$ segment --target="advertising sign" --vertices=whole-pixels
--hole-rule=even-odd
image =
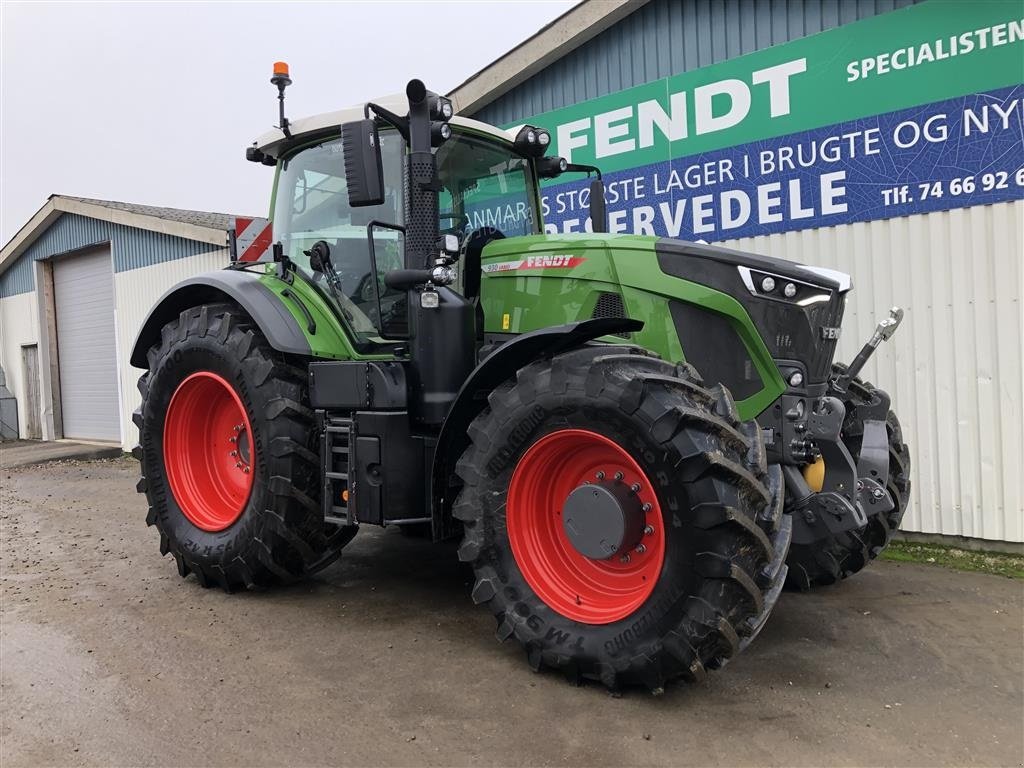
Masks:
[[[549,153],[602,168],[611,230],[713,241],[1024,199],[1024,18],[1020,2],[996,0],[933,0],[711,66],[669,77],[521,121],[550,129],[554,144]],[[590,230],[588,187],[577,178],[545,184],[543,210],[547,232]]]

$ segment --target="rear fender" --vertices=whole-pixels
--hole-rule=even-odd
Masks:
[[[237,304],[251,317],[273,348],[284,353],[308,356],[312,353],[310,344],[295,318],[278,296],[255,275],[248,272],[235,270],[221,270],[195,276],[177,284],[161,297],[144,322],[133,347],[130,360],[132,366],[143,369],[148,368],[147,353],[150,347],[159,342],[163,326],[176,318],[186,309],[203,304],[228,301]]]
[[[549,327],[519,335],[496,349],[475,368],[461,388],[449,412],[438,436],[432,468],[431,488],[432,498],[432,525],[435,542],[453,534],[451,512],[456,488],[451,484],[456,463],[469,443],[467,432],[471,422],[487,405],[487,397],[498,385],[514,376],[523,367],[537,359],[550,357],[603,336],[640,331],[644,322],[623,318],[601,318]]]

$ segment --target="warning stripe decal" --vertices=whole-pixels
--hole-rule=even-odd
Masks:
[[[269,219],[236,217],[234,227],[237,259],[241,261],[252,262],[269,260],[269,253],[273,237],[272,225]]]

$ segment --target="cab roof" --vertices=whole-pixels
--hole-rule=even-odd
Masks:
[[[339,126],[343,123],[363,119],[365,106],[361,104],[344,109],[292,120],[289,126],[292,138],[288,140],[280,128],[275,128],[261,135],[255,142],[256,147],[269,156],[277,158],[304,136],[318,133]],[[506,130],[475,120],[456,115],[448,122],[454,127],[463,127],[492,136],[497,139],[512,143],[521,126]],[[396,94],[372,101],[377,104],[398,114],[405,114],[409,106],[404,94]]]

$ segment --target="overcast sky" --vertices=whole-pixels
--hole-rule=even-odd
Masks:
[[[276,89],[268,82],[274,60],[288,61],[294,83],[287,91],[287,114],[293,118],[329,111],[401,90],[410,77],[419,77],[435,92],[448,91],[576,4],[574,0],[436,2],[128,3],[0,2],[0,243],[6,243],[52,193],[232,213],[266,215],[272,170],[244,161],[244,148],[277,121]]]

